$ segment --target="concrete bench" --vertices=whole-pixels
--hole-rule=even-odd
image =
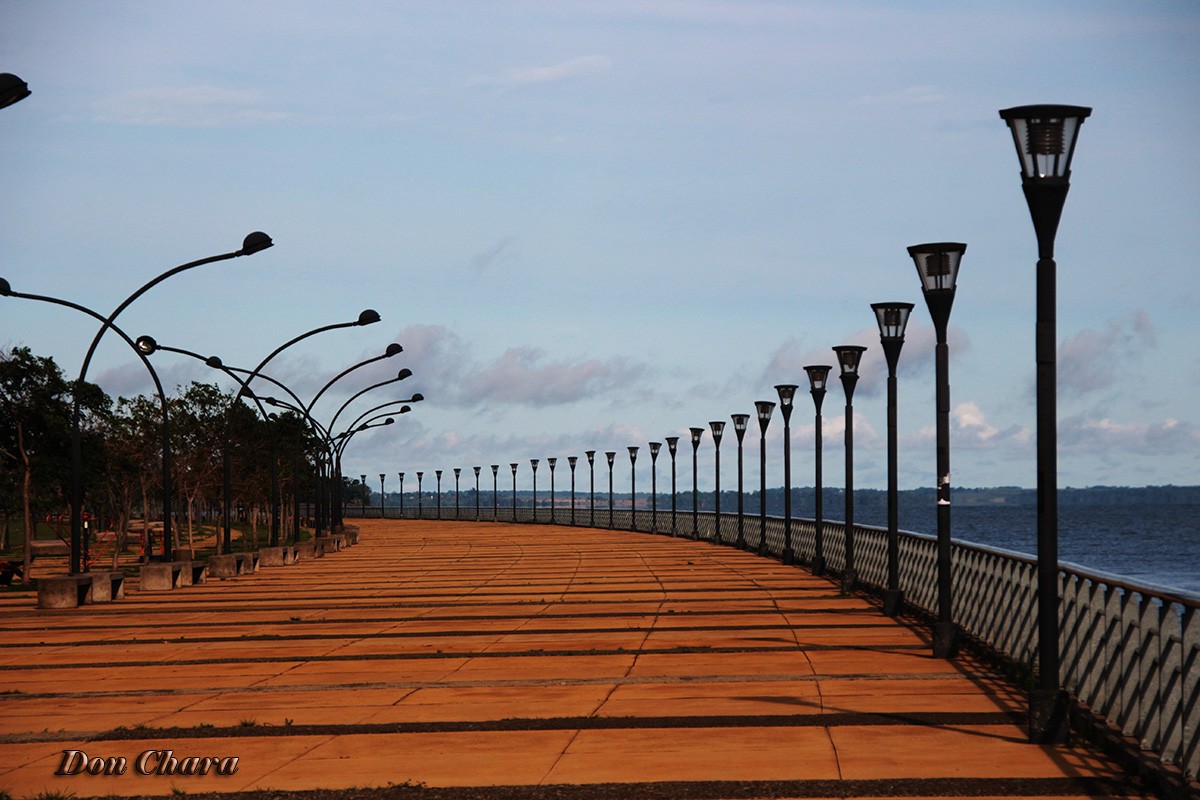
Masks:
[[[360,533],[358,528],[352,527],[348,527],[343,530],[342,535],[344,539],[344,545],[347,546],[358,545]]]
[[[262,548],[259,552],[259,565],[264,567],[271,566],[282,566],[294,564],[300,559],[297,546],[285,545],[283,546]]]
[[[334,534],[326,536],[318,537],[313,541],[323,547],[325,554],[336,552],[340,550],[344,541],[342,534]]]
[[[51,539],[49,540],[32,540],[28,542],[30,553],[30,560],[32,561],[41,556],[58,556],[70,554],[70,543],[57,539]]]
[[[182,560],[169,562],[154,562],[142,565],[139,570],[140,582],[140,589],[144,591],[164,591],[202,583],[206,581],[208,565],[205,561]]]
[[[307,559],[320,558],[324,556],[324,549],[322,545],[315,541],[308,541],[296,545],[297,558],[300,560]]]
[[[259,552],[251,552],[233,553],[213,556],[208,559],[208,577],[226,579],[257,572],[259,567]]]
[[[124,573],[120,571],[101,571],[73,575],[46,577],[37,580],[38,598],[38,607],[45,609],[76,608],[82,605],[110,602],[124,597]]]

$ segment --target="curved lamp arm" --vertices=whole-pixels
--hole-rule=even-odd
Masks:
[[[360,390],[349,398],[336,412],[331,420],[329,427],[332,429],[335,425],[337,419],[340,415],[352,402],[365,393],[389,384],[404,380],[412,375],[411,369],[405,368],[400,370],[395,378],[379,382]]]
[[[367,365],[403,352],[402,346],[395,343],[388,345],[383,354],[367,359],[352,366],[344,370],[325,384],[315,395],[307,407],[310,412],[316,403],[323,394],[328,389],[335,383],[353,371]]]

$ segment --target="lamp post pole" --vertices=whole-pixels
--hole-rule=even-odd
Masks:
[[[536,477],[539,460],[537,459],[531,459],[532,477],[532,521],[536,523],[537,521],[537,490]]]
[[[369,493],[369,489],[367,485],[367,478],[366,474],[360,474],[360,484],[362,488],[361,505],[361,514],[365,519],[365,512],[367,500]]]
[[[720,445],[725,425],[724,420],[716,420],[709,423],[711,433],[714,443],[714,455],[715,459],[714,474],[715,481],[714,496],[714,529],[713,540],[718,544],[722,543],[721,530],[721,498],[720,479],[721,475],[720,458]]]
[[[481,466],[474,466],[473,471],[475,479],[475,521],[480,521],[480,495],[479,482],[481,470]]]
[[[381,492],[380,502],[380,516],[382,520],[385,516],[385,502],[384,497],[385,473],[379,473]]]
[[[760,429],[760,535],[757,551],[760,556],[767,554],[766,523],[767,490],[766,467],[766,433],[775,404],[771,401],[756,401],[755,406]]]
[[[828,365],[810,365],[804,367],[810,382],[810,393],[813,398],[815,410],[814,459],[815,468],[814,485],[815,500],[814,519],[815,548],[812,569],[813,574],[819,576],[825,572],[825,562],[823,544],[823,496],[822,473],[822,405],[826,390],[828,375],[832,368]]]
[[[1058,528],[1057,509],[1056,306],[1056,265],[1053,246],[1070,184],[1071,166],[1079,130],[1092,111],[1087,107],[1056,105],[1036,105],[1010,108],[999,112],[1011,131],[1022,170],[1022,185],[1037,237],[1036,318],[1037,493],[1038,631],[1038,688],[1031,693],[1029,735],[1036,743],[1065,742],[1068,737],[1068,698],[1060,683]]]
[[[460,516],[460,480],[461,468],[455,468],[453,469],[455,481],[455,520],[457,521]]]
[[[851,345],[845,345],[832,348],[836,354],[840,368],[840,376],[846,400],[845,411],[845,509],[844,532],[844,566],[841,577],[840,587],[843,594],[849,593],[854,589],[857,577],[854,556],[853,438],[853,394],[859,377],[858,372],[862,354],[867,349],[863,346]]]
[[[416,473],[418,481],[418,491],[417,495],[418,503],[418,512],[417,519],[423,519],[423,492],[422,487],[423,471],[419,471]]]
[[[568,461],[571,478],[571,485],[570,494],[571,498],[570,505],[570,525],[575,526],[576,498],[576,468],[578,456],[569,456]]]
[[[609,522],[608,526],[611,530],[614,526],[614,504],[613,481],[613,469],[615,457],[615,451],[605,451],[608,467],[608,481],[609,487],[608,496]]]
[[[589,525],[595,527],[595,501],[594,478],[594,470],[595,450],[584,451],[588,462],[590,475],[589,484],[589,500],[590,516]]]
[[[656,462],[661,446],[661,442],[649,442],[649,448],[651,456],[652,466],[652,482],[651,503],[652,507],[651,532],[657,533],[657,495],[656,472]]]
[[[737,439],[738,487],[737,526],[737,535],[735,546],[740,549],[746,549],[746,542],[744,534],[744,470],[743,447],[744,436],[748,426],[749,414],[732,414],[731,418],[734,425],[734,431]]]
[[[402,520],[404,517],[404,480],[405,472],[398,472],[399,486],[400,484],[399,498],[400,502],[399,509],[399,515]]]
[[[517,518],[517,514],[516,510],[517,506],[516,493],[516,479],[518,467],[518,463],[512,462],[510,465],[512,476],[512,494],[511,498],[512,506],[512,518],[515,523]]]
[[[912,246],[907,249],[916,266],[922,283],[922,291],[934,325],[936,337],[935,356],[936,392],[937,580],[938,594],[936,623],[934,627],[933,653],[936,657],[950,658],[956,650],[957,628],[952,619],[951,530],[950,410],[949,361],[947,339],[948,320],[955,294],[958,269],[967,245],[960,243],[933,243]]]
[[[664,438],[668,446],[669,454],[671,458],[671,536],[677,536],[677,463],[676,458],[677,454],[678,436],[669,436]]]
[[[546,459],[550,470],[550,523],[555,524],[555,470],[557,462],[557,457],[551,457]]]
[[[698,448],[701,442],[704,429],[699,427],[689,428],[693,453],[692,525],[691,538],[699,539],[698,522]]]
[[[907,322],[913,308],[912,303],[876,303],[871,305],[875,313],[880,332],[881,344],[888,365],[887,394],[888,470],[887,584],[884,596],[884,613],[889,616],[899,616],[903,607],[903,594],[899,585],[898,481],[898,431],[897,408],[897,381],[896,372]]]
[[[628,450],[631,464],[631,493],[630,516],[630,526],[632,530],[637,531],[636,520],[636,471],[635,466],[637,453],[639,448],[636,446],[628,446]]]
[[[779,405],[784,422],[784,468],[785,508],[784,547],[783,560],[785,564],[792,564],[794,560],[792,525],[792,493],[791,470],[790,419],[794,404],[794,395],[799,386],[790,384],[775,385],[779,400]]]
[[[443,470],[439,469],[435,471],[437,489],[436,502],[436,509],[437,519],[441,520],[441,506],[442,502],[441,479]]]
[[[494,464],[490,466],[493,477],[493,522],[498,521],[498,476],[499,464]]]

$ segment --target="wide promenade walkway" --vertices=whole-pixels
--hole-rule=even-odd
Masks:
[[[888,619],[862,598],[839,596],[832,582],[732,548],[644,534],[547,526],[368,520],[358,545],[320,559],[165,593],[130,592],[125,600],[68,611],[38,611],[27,599],[0,598],[0,796],[188,795],[255,791],[253,797],[575,798],[1143,796],[1117,768],[1081,743],[1057,748],[1025,742],[1022,695],[969,657],[952,662],[932,658],[926,632]],[[125,774],[56,776],[66,750],[86,753],[94,769],[125,759]],[[195,768],[189,757],[217,758],[208,775],[139,775],[138,758],[147,771]]]

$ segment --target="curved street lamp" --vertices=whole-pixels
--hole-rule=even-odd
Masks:
[[[757,551],[760,556],[767,554],[766,519],[767,495],[766,460],[766,434],[773,410],[776,404],[771,401],[756,401],[755,406],[760,429],[760,536]]]
[[[711,433],[714,443],[715,466],[714,471],[715,480],[714,497],[714,541],[719,544],[723,543],[721,536],[720,475],[720,444],[725,424],[724,420],[714,420],[709,423]]]
[[[815,408],[815,426],[814,449],[815,476],[814,481],[815,504],[814,517],[815,546],[812,573],[817,576],[824,574],[825,564],[823,545],[823,496],[822,473],[822,404],[826,391],[828,375],[832,368],[828,365],[810,365],[804,367],[810,381],[810,393],[813,399]]]
[[[15,75],[10,73],[0,73],[0,109],[9,106],[31,95],[31,93],[26,82]]]
[[[1009,108],[998,112],[1010,129],[1021,166],[1022,184],[1038,243],[1036,294],[1037,517],[1038,605],[1038,688],[1031,694],[1029,738],[1041,743],[1066,742],[1069,733],[1067,696],[1061,685],[1059,641],[1059,581],[1057,524],[1056,289],[1055,237],[1070,184],[1072,161],[1080,127],[1093,110],[1088,107],[1061,105],[1034,105]]]
[[[853,435],[853,393],[859,377],[858,373],[862,353],[867,349],[863,346],[849,345],[832,347],[836,354],[840,368],[840,377],[846,398],[845,415],[845,480],[844,565],[840,585],[842,594],[850,593],[854,588],[857,577],[854,558]]]
[[[876,316],[882,347],[888,367],[887,392],[888,471],[887,583],[884,596],[884,613],[889,616],[899,616],[903,607],[903,595],[899,585],[898,483],[897,367],[908,319],[914,306],[910,303],[897,302],[893,303],[875,303],[871,306]]]

